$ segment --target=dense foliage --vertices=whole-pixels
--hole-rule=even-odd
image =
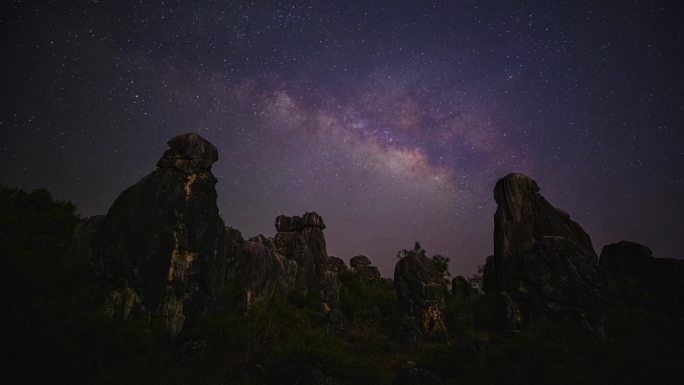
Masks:
[[[76,259],[71,235],[79,220],[71,203],[54,200],[45,189],[28,192],[4,187],[0,188],[0,234],[2,301],[2,363],[3,383],[180,384],[391,384],[401,380],[401,373],[413,365],[431,372],[443,384],[640,384],[645,383],[680,384],[684,378],[681,324],[637,311],[617,307],[609,313],[603,336],[591,334],[573,324],[540,322],[515,334],[496,331],[491,299],[477,294],[469,298],[450,296],[447,302],[447,324],[450,339],[409,346],[398,342],[398,305],[391,279],[370,279],[353,271],[340,274],[341,315],[334,322],[320,311],[320,298],[296,294],[252,305],[245,311],[234,305],[235,288],[229,284],[220,303],[189,325],[175,340],[155,333],[142,319],[122,322],[103,317],[102,299],[106,296],[90,274],[88,261]],[[482,284],[480,275],[470,278],[471,283]],[[434,262],[444,265],[449,260],[439,256]],[[417,245],[411,252],[425,252]]]

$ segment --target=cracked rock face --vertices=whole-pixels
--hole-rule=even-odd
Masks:
[[[99,224],[92,240],[91,259],[95,270],[113,293],[110,305],[114,308],[125,303],[124,316],[133,313],[139,308],[171,334],[177,334],[190,315],[203,310],[225,283],[228,256],[224,250],[225,226],[217,210],[215,185],[217,181],[211,171],[211,166],[218,158],[216,147],[197,134],[191,133],[175,137],[168,142],[170,149],[165,152],[158,163],[158,169],[121,193]],[[119,313],[116,309],[112,309],[113,314]]]
[[[590,328],[600,327],[600,312],[606,301],[606,283],[588,234],[563,211],[555,208],[540,193],[536,181],[522,174],[510,174],[497,182],[494,191],[494,198],[497,204],[494,235],[494,256],[488,258],[485,268],[485,289],[498,297],[502,315],[508,327],[515,328],[523,323],[540,316],[575,318],[585,321]]]

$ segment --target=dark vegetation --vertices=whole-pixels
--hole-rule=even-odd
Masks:
[[[143,320],[116,321],[103,316],[102,299],[107,296],[92,277],[88,261],[75,258],[72,234],[79,219],[72,204],[54,199],[46,190],[25,191],[4,187],[0,188],[0,235],[2,302],[2,382],[9,384],[31,383],[138,384],[391,384],[401,380],[397,374],[412,366],[432,372],[434,384],[684,384],[681,322],[616,305],[608,313],[603,337],[590,333],[571,322],[540,320],[515,333],[498,330],[491,297],[477,295],[470,298],[448,296],[446,307],[446,325],[450,334],[447,340],[428,340],[415,346],[399,343],[397,298],[390,279],[370,280],[353,271],[340,273],[340,302],[343,318],[332,323],[319,312],[319,297],[293,294],[286,298],[275,297],[268,305],[257,303],[245,311],[234,305],[235,285],[227,285],[222,301],[190,324],[174,339],[157,333]],[[434,257],[440,271],[446,273],[447,257]],[[481,274],[469,278],[474,287],[482,286]]]

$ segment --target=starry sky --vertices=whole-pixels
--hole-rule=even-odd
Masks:
[[[449,256],[452,274],[471,275],[493,249],[493,184],[509,172],[523,172],[536,180],[550,203],[568,212],[591,235],[597,252],[607,243],[625,239],[647,244],[658,257],[682,258],[681,236],[684,232],[684,14],[675,1],[336,1],[249,2],[133,1],[5,1],[0,6],[0,183],[25,188],[47,187],[59,198],[73,201],[83,216],[105,213],[119,193],[153,170],[170,137],[194,130],[218,146],[220,159],[214,166],[221,214],[227,224],[241,230],[245,236],[274,235],[274,218],[280,214],[295,215],[314,210],[324,217],[329,254],[347,259],[357,254],[367,254],[386,276],[392,274],[396,252],[419,240],[428,253]]]

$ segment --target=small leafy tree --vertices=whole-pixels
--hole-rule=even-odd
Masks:
[[[449,258],[439,254],[432,256],[433,263],[438,271],[442,276],[444,283],[448,285],[450,274],[448,270],[450,260]]]

